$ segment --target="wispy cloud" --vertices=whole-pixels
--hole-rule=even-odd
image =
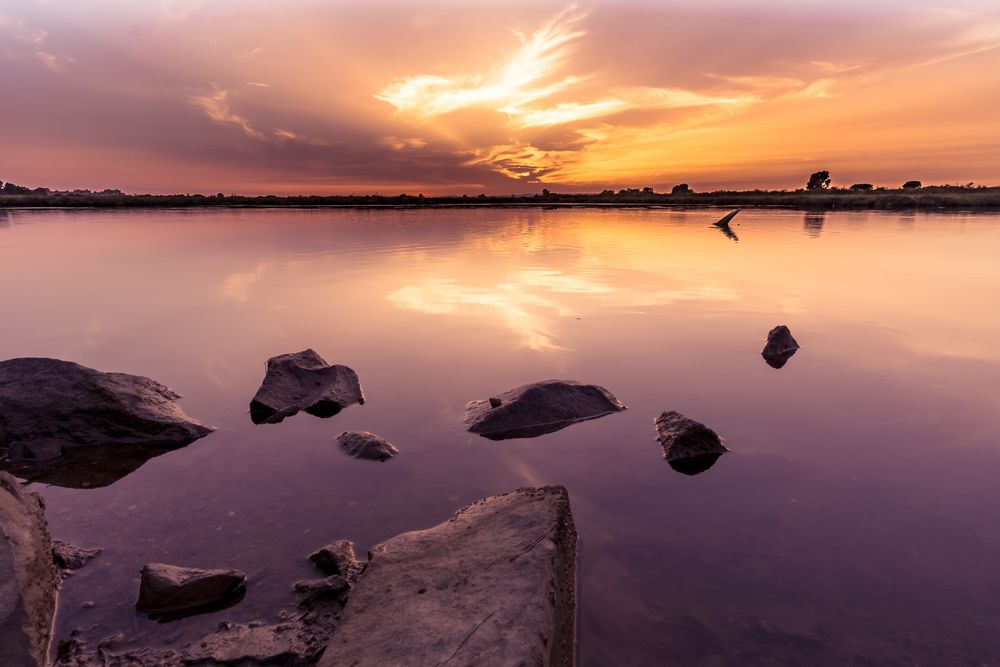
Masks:
[[[229,101],[230,91],[225,89],[216,88],[212,94],[189,96],[189,102],[196,107],[200,108],[208,117],[217,122],[234,125],[241,129],[243,133],[250,137],[263,140],[267,137],[260,131],[254,128],[247,119],[231,110]]]

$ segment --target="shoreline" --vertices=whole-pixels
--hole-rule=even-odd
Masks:
[[[114,195],[86,194],[50,195],[0,195],[0,209],[101,209],[124,208],[132,209],[193,208],[319,208],[376,209],[505,208],[638,208],[651,209],[770,208],[820,212],[844,210],[905,211],[969,211],[1000,212],[1000,187],[980,188],[939,187],[933,186],[916,191],[896,190],[861,192],[835,190],[819,192],[720,192],[681,195],[653,194],[636,196],[551,194],[516,197],[511,196],[439,197],[408,196],[294,196]]]

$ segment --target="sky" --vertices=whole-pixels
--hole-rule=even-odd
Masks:
[[[52,188],[118,188],[131,193],[417,194],[580,192],[651,186],[661,192],[682,181],[697,190],[802,187],[812,171],[828,169],[836,187],[861,182],[896,187],[903,182],[1000,184],[1000,3],[993,0],[912,1],[716,0],[559,2],[510,0],[499,2],[185,0],[0,0],[0,180]]]

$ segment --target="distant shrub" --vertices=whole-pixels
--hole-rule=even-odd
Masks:
[[[671,195],[681,195],[690,194],[693,192],[689,185],[684,183],[673,186],[671,190]]]
[[[831,180],[829,171],[823,170],[814,173],[810,176],[805,189],[812,191],[821,190],[829,188]]]
[[[873,184],[867,183],[858,183],[850,186],[850,190],[857,191],[872,191],[874,188]]]
[[[918,189],[922,187],[922,183],[917,180],[906,181],[902,186],[903,189]]]

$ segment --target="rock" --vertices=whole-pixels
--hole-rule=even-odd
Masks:
[[[549,380],[515,388],[489,400],[474,400],[467,405],[464,423],[469,431],[493,440],[534,437],[556,431],[578,422],[593,419],[624,410],[625,406],[610,392],[603,387],[571,381]]]
[[[400,451],[388,441],[372,433],[360,431],[349,431],[341,434],[336,441],[339,447],[347,454],[355,458],[373,460],[384,462],[392,457]]]
[[[722,454],[728,451],[717,434],[710,428],[675,411],[666,411],[656,418],[655,423],[657,438],[663,449],[664,457],[675,471],[691,475],[697,474],[711,467]]]
[[[47,664],[47,653],[55,609],[58,574],[52,559],[52,548],[44,515],[44,504],[39,496],[22,488],[15,478],[0,471],[0,665],[41,667]]]
[[[375,665],[539,665],[568,666],[574,664],[576,534],[567,492],[563,487],[526,488],[477,501],[435,528],[400,535],[374,548],[367,569],[353,589],[338,626],[319,663],[320,667]]]
[[[22,463],[47,462],[59,458],[62,454],[62,447],[58,442],[50,441],[45,441],[27,442],[17,441],[9,444],[7,457],[13,462]]]
[[[267,360],[265,379],[250,404],[251,419],[255,424],[278,423],[300,411],[322,418],[331,417],[350,405],[364,403],[364,398],[357,374],[347,366],[337,365],[329,366],[313,349],[277,356]]]
[[[345,577],[338,575],[333,575],[323,579],[299,581],[294,584],[293,589],[296,593],[304,596],[304,603],[308,604],[320,599],[335,598],[339,597],[350,590],[351,585]]]
[[[784,325],[779,325],[774,328],[768,333],[766,345],[762,351],[762,355],[768,365],[776,369],[783,367],[790,357],[799,349],[799,345],[790,332],[789,328]]]
[[[71,362],[42,358],[20,358],[0,362],[0,453],[6,453],[4,467],[24,477],[44,476],[53,470],[72,473],[76,459],[68,454],[82,450],[94,450],[83,456],[88,460],[74,469],[83,470],[95,462],[87,458],[98,452],[105,458],[129,457],[133,449],[144,450],[136,467],[153,455],[189,444],[213,430],[186,416],[175,403],[180,396],[165,386],[148,378],[120,373],[103,373]],[[158,449],[154,454],[145,449]]]
[[[360,566],[355,555],[352,542],[346,540],[339,540],[321,548],[308,557],[322,573],[329,575],[340,575],[349,578]]]
[[[259,626],[225,623],[219,630],[188,646],[182,653],[180,662],[186,665],[198,666],[203,665],[258,665],[275,664],[288,665],[309,664],[322,645],[311,645],[302,635],[297,625],[292,623]]]
[[[77,547],[67,542],[57,541],[52,541],[52,549],[53,559],[57,567],[64,570],[76,570],[81,568],[94,558],[101,553],[102,549],[86,549]]]
[[[166,564],[153,563],[142,566],[139,597],[136,603],[136,609],[145,612],[167,612],[193,609],[222,601],[242,591],[246,577],[245,573],[239,570],[185,568]]]
[[[716,222],[715,221],[714,226],[722,228],[729,228],[731,220],[742,210],[738,208],[734,210]]]

